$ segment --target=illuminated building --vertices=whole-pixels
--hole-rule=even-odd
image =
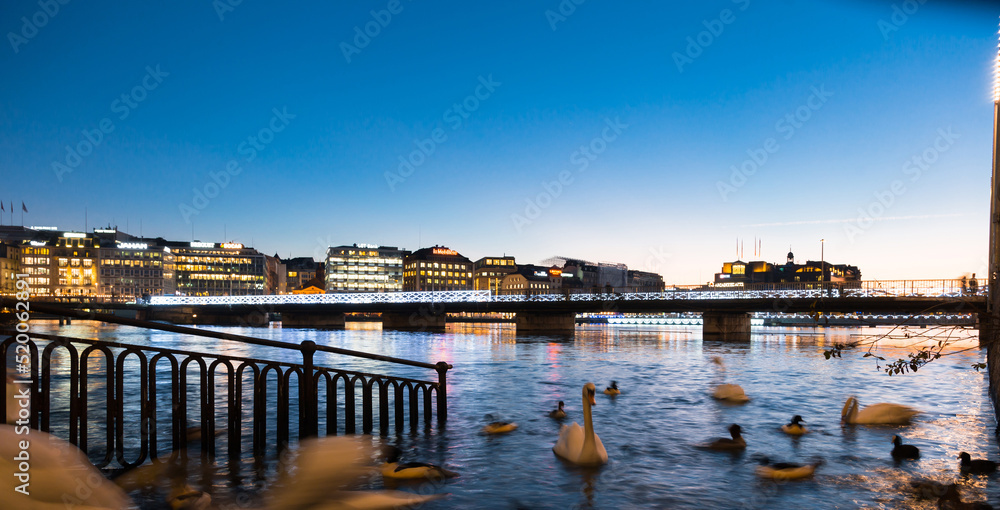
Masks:
[[[562,287],[572,287],[592,291],[607,291],[612,290],[618,292],[629,291],[629,281],[627,264],[604,262],[597,263],[584,260],[558,256],[545,260],[543,263],[560,267],[567,276],[563,281]]]
[[[21,250],[18,244],[0,242],[0,295],[12,295],[16,293],[16,288],[17,276],[20,272],[20,268]]]
[[[740,286],[747,283],[776,283],[799,282],[841,282],[860,281],[861,275],[860,270],[855,266],[840,264],[834,264],[823,261],[807,261],[803,264],[795,264],[793,252],[788,252],[786,263],[782,265],[759,261],[744,262],[739,260],[723,264],[721,272],[715,275],[714,286]],[[824,276],[824,266],[826,271]]]
[[[403,285],[403,291],[437,291],[460,290],[473,290],[473,265],[471,261],[454,250],[441,246],[435,246],[418,250],[404,258]]]
[[[510,294],[531,295],[557,293],[562,287],[562,279],[563,270],[555,266],[547,268],[542,266],[530,265],[522,265],[517,268],[516,272],[509,274],[502,279],[499,294]]]
[[[99,258],[100,299],[104,301],[119,302],[133,302],[147,297],[174,293],[174,276],[171,270],[165,271],[167,261],[173,257],[168,248],[158,244],[157,240],[138,238],[119,231],[115,228],[94,229],[94,234],[100,241]]]
[[[484,257],[474,262],[474,290],[489,290],[495,294],[499,293],[501,281],[508,275],[513,273],[518,270],[513,257],[504,256],[502,257]]]
[[[22,271],[30,275],[28,279],[33,291],[40,296],[47,296],[58,302],[86,302],[99,300],[98,268],[100,240],[94,235],[80,232],[62,232],[55,235],[41,247],[39,241],[29,241],[28,246],[22,246]],[[48,290],[43,292],[47,282]]]
[[[191,242],[165,242],[173,257],[172,261],[176,284],[176,293],[180,295],[203,296],[222,296],[263,295],[265,290],[265,256],[254,249],[238,243],[211,243],[195,241]]]
[[[350,246],[340,246],[328,248],[325,264],[325,288],[327,293],[356,292],[398,292],[403,290],[404,284],[403,261],[411,252],[392,246],[381,246],[370,244],[355,244]]]

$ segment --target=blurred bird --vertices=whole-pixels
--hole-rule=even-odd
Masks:
[[[919,459],[920,455],[919,449],[915,446],[902,444],[901,436],[895,435],[892,440],[894,447],[891,452],[892,457],[897,460],[908,459]]]
[[[722,438],[716,439],[705,445],[708,448],[716,450],[732,451],[733,450],[742,450],[746,448],[746,441],[741,437],[742,428],[737,424],[732,424],[728,429],[731,435],[731,438]]]
[[[458,473],[448,470],[436,465],[416,462],[400,463],[402,452],[399,448],[393,446],[388,448],[387,462],[381,466],[380,470],[383,477],[391,479],[400,480],[429,479],[433,480],[437,479],[457,477]]]
[[[998,466],[998,463],[993,461],[981,459],[971,459],[971,456],[965,452],[961,452],[958,458],[961,459],[960,466],[960,471],[975,474],[987,474],[995,472]]]
[[[957,484],[950,484],[945,487],[944,494],[938,500],[938,506],[939,510],[993,510],[994,507],[985,502],[963,502]]]
[[[789,424],[782,425],[781,430],[787,434],[794,435],[800,435],[805,434],[808,430],[801,424],[805,422],[800,415],[795,415],[792,419]]]
[[[562,419],[566,417],[566,413],[564,409],[564,402],[559,400],[558,404],[558,408],[554,410],[549,412],[549,417],[556,419]]]
[[[769,458],[763,456],[756,471],[758,476],[778,480],[791,480],[804,478],[812,476],[815,472],[816,468],[822,464],[822,459],[811,464],[781,463],[771,463]]]
[[[618,386],[616,381],[611,381],[611,384],[604,390],[604,394],[612,396],[616,396],[622,394]]]
[[[866,424],[870,425],[883,424],[892,424],[903,425],[908,424],[920,412],[906,406],[888,403],[877,403],[859,410],[859,400],[852,396],[847,399],[842,410],[842,424]]]
[[[729,384],[723,383],[716,386],[713,391],[712,398],[734,404],[742,404],[750,401],[750,399],[745,393],[741,386],[734,384]],[[722,357],[714,356],[711,361],[718,366],[720,371],[724,374],[726,369]]]

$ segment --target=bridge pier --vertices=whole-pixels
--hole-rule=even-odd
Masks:
[[[262,315],[255,312],[243,314],[231,313],[215,313],[211,311],[198,311],[197,307],[186,306],[184,307],[171,307],[166,309],[148,308],[146,314],[146,320],[153,321],[164,321],[174,324],[197,325],[250,326],[254,327],[267,326],[266,315],[262,323]]]
[[[575,330],[575,325],[576,313],[539,313],[517,312],[515,320],[516,322],[516,329],[518,333],[565,333],[572,334]]]
[[[750,342],[751,328],[750,314],[743,312],[719,312],[707,311],[702,314],[703,322],[703,338],[707,340],[740,341]]]
[[[314,328],[335,329],[343,329],[345,326],[345,313],[313,313],[291,312],[281,312],[281,319],[282,327]]]
[[[388,329],[408,331],[444,331],[446,328],[446,315],[443,313],[438,314],[430,313],[405,313],[383,312],[381,315],[382,325],[383,329]]]

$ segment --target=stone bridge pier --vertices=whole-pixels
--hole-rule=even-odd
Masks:
[[[751,335],[751,317],[749,313],[743,312],[729,312],[707,311],[702,314],[703,322],[703,338],[707,340],[738,341],[749,342]]]

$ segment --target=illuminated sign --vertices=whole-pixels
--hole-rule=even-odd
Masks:
[[[220,247],[227,249],[243,249],[244,245],[239,243],[223,243]]]
[[[37,230],[54,231],[58,230],[58,228],[53,226],[31,226],[30,229]]]
[[[745,283],[741,282],[724,282],[720,283],[709,283],[709,286],[718,288],[737,287],[743,287]]]
[[[544,277],[548,275],[549,274],[545,271],[535,271],[534,274],[534,276],[540,277]]]
[[[432,253],[436,255],[457,255],[459,254],[455,251],[450,249],[444,248],[433,248]]]
[[[169,253],[171,253],[171,251],[169,247],[164,247],[164,252]]]
[[[120,243],[117,245],[119,249],[124,249],[143,250],[148,249],[148,243]]]
[[[215,243],[198,242],[191,242],[189,247],[196,248],[215,248]]]
[[[94,232],[96,233],[109,234],[113,234],[117,232],[115,229],[95,229]]]
[[[572,273],[563,273],[560,275],[564,278],[571,278],[575,275]]]
[[[87,234],[83,233],[69,232],[65,232],[63,236],[67,238],[85,238]]]
[[[359,248],[368,249],[376,249],[380,248],[380,246],[375,244],[369,244],[361,243],[363,244],[359,244],[355,245]]]
[[[549,273],[553,276],[558,276],[562,274],[562,270],[557,268],[551,268],[550,270],[549,268]]]
[[[34,241],[30,241],[30,245],[33,246],[45,246],[46,244],[46,242]]]

